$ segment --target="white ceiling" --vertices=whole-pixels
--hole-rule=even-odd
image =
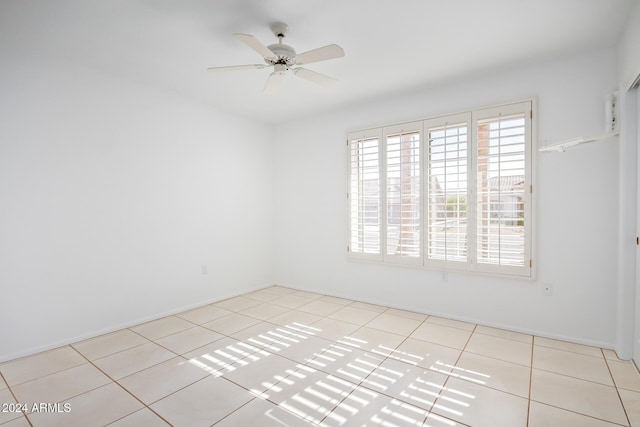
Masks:
[[[200,99],[211,105],[265,122],[278,123],[349,104],[435,83],[442,80],[531,60],[615,45],[625,23],[626,14],[633,0],[241,0],[0,0],[0,49],[68,60]],[[259,63],[261,57],[231,36],[236,32],[253,34],[266,45],[277,42],[268,25],[274,21],[285,21],[291,28],[285,42],[300,52],[333,43],[342,46],[347,54],[344,58],[308,65],[309,69],[333,76],[341,82],[327,89],[288,74],[279,94],[265,95],[262,90],[270,68],[215,74],[206,72],[207,67]]]

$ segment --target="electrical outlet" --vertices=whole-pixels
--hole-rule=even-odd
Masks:
[[[553,284],[549,283],[544,283],[543,285],[544,295],[547,296],[552,296],[553,294]]]

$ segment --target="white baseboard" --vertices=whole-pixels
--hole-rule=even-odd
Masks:
[[[284,284],[277,284],[280,286],[292,289],[352,300],[377,305],[414,312],[427,315],[441,317],[495,328],[532,335],[539,337],[565,341],[590,346],[607,349],[614,350],[614,343],[583,339],[559,334],[555,334],[539,330],[515,327],[511,325],[485,321],[485,320],[462,316],[453,315],[449,313],[433,311],[428,312],[411,307],[395,304],[391,304],[387,301],[382,301],[345,294],[337,293],[329,293],[325,290],[320,290],[312,288],[305,288]]]
[[[197,303],[184,306],[147,316],[135,319],[91,332],[71,337],[58,341],[48,343],[40,346],[28,348],[20,351],[3,355],[0,356],[0,362],[3,362],[33,355],[41,352],[50,350],[86,340],[151,321],[168,316],[238,296],[251,292],[273,286],[272,284],[256,286],[235,293],[227,294]]]

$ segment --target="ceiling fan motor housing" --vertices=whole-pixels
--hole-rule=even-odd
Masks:
[[[277,60],[265,58],[265,63],[272,65],[280,64],[285,65],[289,67],[294,65],[294,61],[296,53],[294,49],[290,46],[285,44],[280,43],[269,45],[267,48],[277,56]]]

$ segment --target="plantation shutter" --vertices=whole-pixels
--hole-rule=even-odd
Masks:
[[[523,103],[478,111],[475,125],[477,134],[476,160],[476,260],[480,270],[506,272],[511,269],[520,274],[529,272],[531,267],[530,233],[531,177],[531,102]]]
[[[381,259],[382,251],[381,233],[382,217],[381,166],[381,139],[379,131],[371,131],[355,134],[350,134],[348,139],[349,163],[349,216],[350,220],[348,250],[351,256],[358,258]]]
[[[532,182],[534,159],[532,122],[535,99],[524,102],[504,105],[350,133],[347,137],[348,156],[348,237],[347,248],[350,258],[423,266],[435,269],[486,273],[511,276],[533,277],[532,245],[533,211]]]
[[[386,247],[385,259],[394,262],[421,264],[422,260],[421,242],[422,238],[421,229],[421,136],[422,122],[416,122],[384,128],[385,152],[385,203],[386,207],[385,236]]]
[[[468,207],[469,191],[468,182],[470,161],[469,160],[470,126],[471,114],[458,114],[424,121],[426,138],[428,142],[426,187],[427,195],[426,244],[427,250],[425,264],[433,266],[447,262],[458,262],[462,264],[468,262]],[[463,264],[455,268],[466,268]]]

